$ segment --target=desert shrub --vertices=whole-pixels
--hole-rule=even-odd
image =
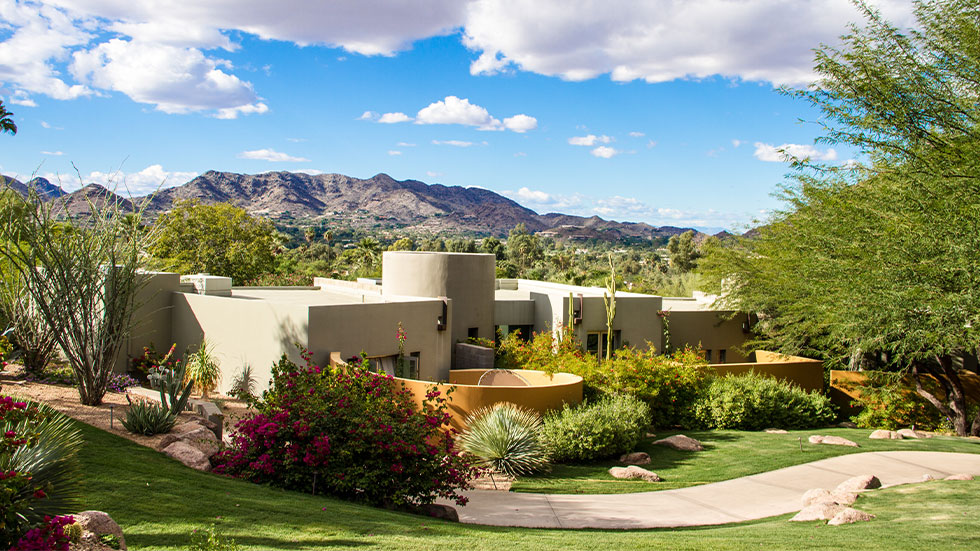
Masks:
[[[251,365],[245,364],[239,372],[233,378],[230,389],[227,393],[231,396],[247,402],[255,399],[255,394],[256,380]]]
[[[71,367],[66,365],[49,365],[36,374],[27,373],[24,379],[29,382],[39,382],[47,384],[52,384],[72,386],[75,384],[75,374]]]
[[[548,454],[541,436],[542,419],[535,411],[521,408],[511,403],[498,403],[491,406],[482,408],[470,414],[466,420],[467,428],[459,439],[460,446],[468,453],[479,458],[478,464],[484,465],[494,470],[514,477],[533,473],[546,467],[548,463]]]
[[[495,349],[495,367],[505,369],[519,369],[538,370],[551,373],[562,372],[579,374],[594,368],[598,361],[596,357],[582,351],[579,341],[571,333],[560,331],[557,337],[550,331],[543,331],[534,334],[526,341],[519,337],[517,332],[513,332],[501,339]]]
[[[799,429],[825,425],[835,420],[836,412],[828,397],[818,392],[809,392],[781,380],[749,372],[741,375],[730,375],[714,378],[702,396],[694,405],[694,413],[697,423],[703,427],[717,429],[759,430],[769,427],[777,427],[789,429]]]
[[[602,397],[593,403],[585,402],[575,407],[565,406],[562,410],[553,412],[545,416],[542,432],[542,436],[553,461],[560,463],[586,462],[631,452],[644,433],[649,424],[650,408],[644,401],[630,395],[621,394]]]
[[[5,360],[13,350],[13,347],[9,339],[4,335],[0,335],[0,362],[4,362],[5,366]]]
[[[214,524],[211,524],[207,530],[195,530],[191,535],[191,551],[240,551],[241,547],[235,543],[235,539],[226,538],[218,533]]]
[[[203,339],[198,349],[187,357],[185,379],[193,380],[205,399],[209,392],[213,391],[220,379],[221,374],[218,360],[213,354],[212,348],[206,339]]]
[[[138,400],[134,402],[127,397],[130,406],[126,413],[126,417],[120,421],[129,432],[147,436],[169,432],[176,423],[177,418],[168,408],[158,403],[146,400]]]
[[[466,503],[459,491],[467,488],[474,471],[455,443],[449,427],[449,416],[444,398],[434,388],[425,396],[421,409],[417,409],[409,392],[396,384],[392,377],[372,373],[358,366],[319,367],[313,364],[309,353],[304,353],[305,367],[299,367],[284,356],[272,369],[272,385],[255,405],[255,412],[237,424],[231,448],[215,456],[215,471],[255,482],[311,493],[321,493],[376,505],[391,506],[430,503],[439,496]]]
[[[128,388],[140,385],[140,382],[127,374],[114,374],[109,377],[107,385],[107,391],[119,393],[125,392]]]
[[[0,511],[0,548],[7,549],[33,528],[39,529],[28,540],[46,537],[45,518],[76,510],[80,504],[78,484],[80,473],[76,456],[82,444],[81,434],[67,417],[43,405],[17,401],[7,396],[0,396]]]
[[[860,427],[865,428],[895,430],[913,425],[926,430],[936,430],[944,419],[940,412],[923,397],[915,392],[913,383],[905,378],[902,373],[897,373],[874,371],[865,371],[865,380],[848,386],[859,392],[860,397],[852,403],[862,407],[861,411],[851,419]],[[939,388],[928,388],[935,394],[939,392]]]

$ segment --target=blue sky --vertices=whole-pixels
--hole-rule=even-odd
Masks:
[[[771,195],[789,169],[778,148],[832,162],[846,162],[856,154],[844,148],[816,144],[818,114],[804,103],[776,93],[775,85],[804,86],[811,80],[812,47],[834,41],[858,15],[848,0],[573,1],[569,0],[343,0],[331,2],[279,1],[54,0],[46,3],[0,0],[0,97],[15,116],[19,134],[0,136],[0,172],[23,179],[40,174],[71,190],[93,181],[139,194],[182,183],[209,169],[256,174],[273,170],[340,173],[365,178],[384,171],[395,178],[493,189],[541,213],[560,212],[651,224],[740,229],[779,204]],[[908,1],[875,2],[894,22],[909,22]]]

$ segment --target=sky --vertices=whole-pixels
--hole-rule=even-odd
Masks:
[[[820,114],[805,102],[778,92],[780,87],[803,88],[813,81],[813,48],[834,43],[860,15],[849,0],[332,0],[53,0],[46,2],[0,0],[0,97],[19,128],[17,135],[0,134],[0,173],[23,180],[41,175],[71,191],[93,181],[135,196],[183,183],[208,170],[257,173],[279,170],[342,174],[365,179],[382,172],[401,180],[491,189],[540,213],[558,212],[616,220],[711,229],[743,230],[781,204],[773,195],[790,170],[785,153],[832,163],[847,163],[859,152],[814,142],[821,135]],[[912,22],[909,1],[881,0],[872,3],[899,26]]]

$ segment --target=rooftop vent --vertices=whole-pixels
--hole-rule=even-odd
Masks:
[[[185,292],[214,296],[231,296],[232,279],[228,277],[215,276],[205,273],[200,274],[184,275],[180,277],[181,290]]]

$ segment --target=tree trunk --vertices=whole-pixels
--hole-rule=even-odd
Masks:
[[[917,393],[928,401],[950,420],[957,435],[964,436],[971,434],[973,430],[980,429],[980,415],[974,422],[972,428],[967,417],[967,412],[965,394],[961,381],[950,356],[936,356],[936,366],[934,367],[918,360],[913,363],[913,378],[915,382]],[[944,401],[924,388],[922,384],[922,377],[930,373],[941,385],[945,394]]]

